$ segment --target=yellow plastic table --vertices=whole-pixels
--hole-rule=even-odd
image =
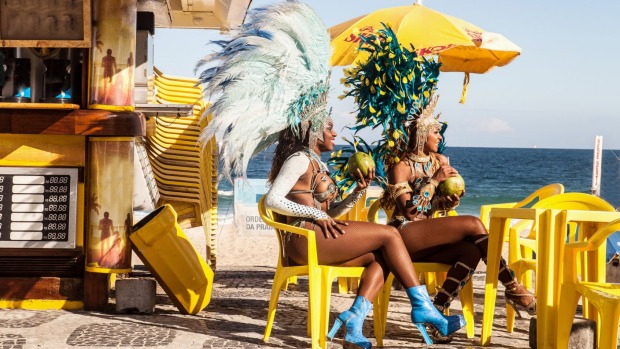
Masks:
[[[495,308],[497,290],[499,265],[504,239],[510,227],[510,219],[524,219],[533,220],[534,224],[533,228],[542,233],[541,229],[546,230],[548,225],[548,219],[549,213],[545,209],[503,208],[495,208],[491,210],[490,217],[486,277],[483,319],[481,337],[481,343],[484,347],[490,345],[490,340]],[[545,314],[541,317],[541,302],[544,300],[539,296],[537,305],[538,315],[538,323],[544,323],[545,319]],[[545,258],[541,252],[539,256],[539,267]],[[538,289],[543,290],[537,282]],[[540,339],[540,333],[538,335]]]
[[[481,345],[486,346],[490,345],[491,335],[497,291],[499,261],[502,250],[504,238],[510,226],[510,219],[529,219],[534,221],[534,227],[538,232],[538,267],[536,275],[537,295],[537,340],[538,348],[554,348],[557,323],[557,313],[560,287],[561,283],[559,270],[562,266],[563,254],[563,248],[566,237],[566,227],[568,222],[574,222],[581,223],[580,235],[587,236],[595,232],[600,223],[607,223],[620,217],[620,212],[610,212],[567,210],[526,209],[508,209],[498,208],[491,211],[489,234],[489,243],[485,289],[484,310],[481,337]],[[592,257],[597,263],[588,263],[587,278],[594,281],[604,279],[604,253],[599,253]],[[586,315],[594,316],[591,309]]]

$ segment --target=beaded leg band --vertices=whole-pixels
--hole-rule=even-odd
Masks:
[[[474,273],[475,269],[461,262],[456,262],[453,268],[450,270],[449,275],[442,286],[437,288],[437,294],[435,297],[433,302],[438,309],[442,312],[449,307],[453,299],[457,296],[459,291],[466,285]],[[456,268],[465,269],[460,271]],[[457,275],[450,275],[455,274]]]
[[[498,279],[505,287],[505,298],[507,303],[514,308],[519,318],[521,318],[520,310],[525,310],[529,315],[536,315],[536,298],[524,287],[516,280],[514,271],[509,268],[504,258],[500,258]],[[480,249],[483,261],[487,262],[488,239],[488,235],[484,235],[475,240],[475,244]]]
[[[500,257],[499,273],[498,278],[501,283],[505,285],[513,280],[514,280],[515,274],[508,266],[506,260],[502,257]],[[481,253],[482,259],[485,264],[487,263],[488,241],[488,235],[485,234],[475,240],[474,243],[479,249]]]

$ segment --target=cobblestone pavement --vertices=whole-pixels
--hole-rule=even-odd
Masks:
[[[148,315],[130,314],[115,314],[112,310],[108,312],[12,310],[0,310],[0,349],[57,348],[248,348],[308,348],[310,341],[306,335],[307,295],[307,279],[301,277],[298,284],[281,293],[271,337],[268,344],[262,343],[275,264],[277,257],[277,243],[274,236],[238,236],[233,232],[226,230],[219,234],[218,249],[218,263],[211,302],[205,309],[195,316],[182,315],[158,286],[156,313]],[[404,292],[395,290],[390,301],[387,327],[384,343],[384,348],[426,347],[420,335],[410,321],[410,305]],[[529,348],[528,339],[529,317],[517,321],[514,333],[510,334],[505,331],[504,300],[499,298],[497,304],[492,341],[494,348]],[[475,288],[476,336],[474,340],[467,339],[464,330],[459,331],[450,345],[434,345],[435,348],[476,348],[482,319],[484,271],[481,264],[473,279]],[[351,305],[354,294],[340,295],[334,283],[331,305],[331,319]],[[372,316],[364,324],[364,333],[376,345],[372,329]],[[460,302],[454,301],[453,308],[455,313],[460,313]],[[340,342],[331,342],[329,348],[341,348]]]

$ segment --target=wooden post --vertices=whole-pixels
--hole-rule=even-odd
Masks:
[[[105,312],[107,307],[109,298],[109,284],[110,274],[89,272],[85,272],[84,277],[84,306],[85,310],[94,311],[98,311]]]

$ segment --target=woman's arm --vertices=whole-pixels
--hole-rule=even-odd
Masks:
[[[389,195],[391,195],[398,209],[405,218],[409,220],[414,220],[418,213],[416,208],[412,204],[413,191],[409,184],[412,174],[409,165],[402,161],[391,168],[388,174],[388,180],[390,184],[389,189]]]
[[[362,172],[357,168],[357,176],[355,177],[357,185],[356,184],[355,190],[344,199],[332,208],[329,209],[327,213],[332,217],[339,217],[345,214],[352,209],[355,205],[364,195],[368,187],[375,178],[375,168],[370,168],[368,173],[368,177],[364,179]]]
[[[285,161],[279,173],[265,197],[265,206],[269,209],[282,215],[307,218],[316,220],[329,219],[329,216],[324,212],[313,207],[296,203],[286,198],[286,197],[302,175],[307,171],[310,163],[310,159],[300,153],[294,154]]]
[[[327,214],[331,217],[339,217],[345,214],[353,208],[357,202],[365,195],[366,189],[359,191],[354,191],[351,193],[344,199],[336,205],[328,210]]]
[[[450,210],[455,208],[459,205],[460,201],[460,197],[464,196],[464,191],[460,196],[456,194],[449,196],[444,195],[440,192],[434,196],[432,201],[433,211],[440,210]],[[436,154],[437,159],[440,161],[440,166],[434,174],[433,178],[437,180],[438,182],[442,182],[448,178],[456,176],[459,173],[456,169],[449,165],[448,159],[444,155],[440,154]]]

